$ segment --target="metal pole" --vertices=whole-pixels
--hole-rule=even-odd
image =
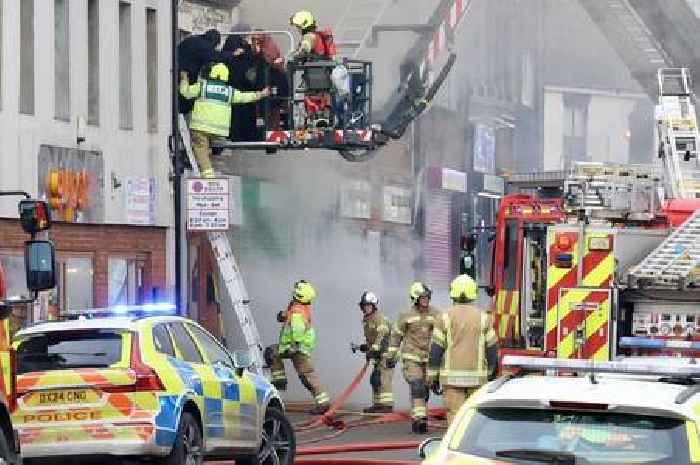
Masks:
[[[173,178],[174,208],[174,230],[175,252],[175,301],[177,314],[185,314],[182,307],[182,238],[182,231],[181,190],[184,167],[181,157],[178,124],[179,111],[178,106],[178,80],[179,82],[177,53],[178,37],[178,1],[173,0],[171,10],[171,31],[172,95],[172,101],[171,122],[172,126],[171,145],[173,153],[173,164],[174,174]]]

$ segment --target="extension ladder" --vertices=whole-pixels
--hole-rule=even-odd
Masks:
[[[676,289],[682,289],[700,279],[700,232],[700,208],[692,215],[649,255],[639,264],[630,270],[629,275],[638,280],[643,279],[646,283],[660,287],[668,287]]]
[[[262,347],[260,336],[249,306],[250,301],[245,286],[242,275],[231,247],[226,232],[208,232],[207,235],[217,262],[222,279],[231,303],[239,323],[254,364],[260,374],[262,372],[263,364]],[[199,175],[199,169],[193,154],[189,129],[183,115],[179,114],[179,132],[189,160],[192,167],[192,172],[195,176]]]

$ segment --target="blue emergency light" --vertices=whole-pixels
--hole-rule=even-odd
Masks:
[[[700,342],[681,340],[672,340],[656,339],[644,337],[620,337],[619,346],[623,348],[652,349],[660,350],[667,349],[681,351],[700,351]]]
[[[163,302],[161,303],[151,303],[136,305],[116,305],[108,308],[73,310],[64,312],[64,316],[71,318],[81,318],[85,319],[94,318],[117,317],[142,318],[152,316],[173,316],[177,315],[176,306],[171,303]]]

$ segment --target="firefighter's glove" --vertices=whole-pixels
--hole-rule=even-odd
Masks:
[[[265,348],[263,355],[264,360],[267,368],[271,367],[273,363],[275,355],[276,350],[273,346],[269,346]]]
[[[370,350],[366,352],[366,357],[367,361],[374,360],[378,360],[380,359],[380,355],[378,351],[372,350]]]
[[[285,322],[286,320],[286,312],[282,311],[279,311],[277,315],[277,321],[281,323]]]
[[[435,379],[434,381],[433,379],[431,386],[431,390],[434,394],[439,396],[443,394],[443,390],[441,385],[439,379]]]
[[[367,353],[369,349],[368,345],[365,343],[359,345],[359,351],[363,353]]]
[[[390,358],[386,360],[386,367],[389,369],[393,369],[396,367],[397,361],[395,358]]]

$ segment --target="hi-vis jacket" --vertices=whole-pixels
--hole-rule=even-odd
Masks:
[[[379,311],[375,311],[369,318],[363,319],[363,328],[366,341],[369,350],[377,353],[381,355],[387,351],[390,343],[391,323],[389,319]]]
[[[181,81],[179,90],[182,96],[189,99],[196,98],[191,118],[190,128],[213,135],[227,137],[229,134],[232,110],[231,104],[243,104],[258,101],[261,97],[259,92],[242,92],[235,89],[223,81],[199,79],[197,83],[191,85],[185,80]]]
[[[474,387],[482,385],[487,381],[490,369],[495,368],[497,341],[496,334],[492,327],[490,314],[468,304],[457,304],[438,318],[433,329],[428,372],[428,379],[435,379],[439,377],[441,385],[460,387]]]
[[[414,306],[407,311],[400,314],[399,318],[395,324],[391,336],[391,342],[387,357],[391,359],[395,358],[400,349],[401,357],[403,361],[410,361],[418,363],[427,363],[433,326],[439,317],[440,313],[431,306],[426,312],[418,312]]]
[[[284,314],[284,322],[280,332],[279,343],[279,353],[284,356],[299,353],[309,356],[315,347],[316,338],[314,329],[311,324],[311,306],[297,302],[291,302]]]

